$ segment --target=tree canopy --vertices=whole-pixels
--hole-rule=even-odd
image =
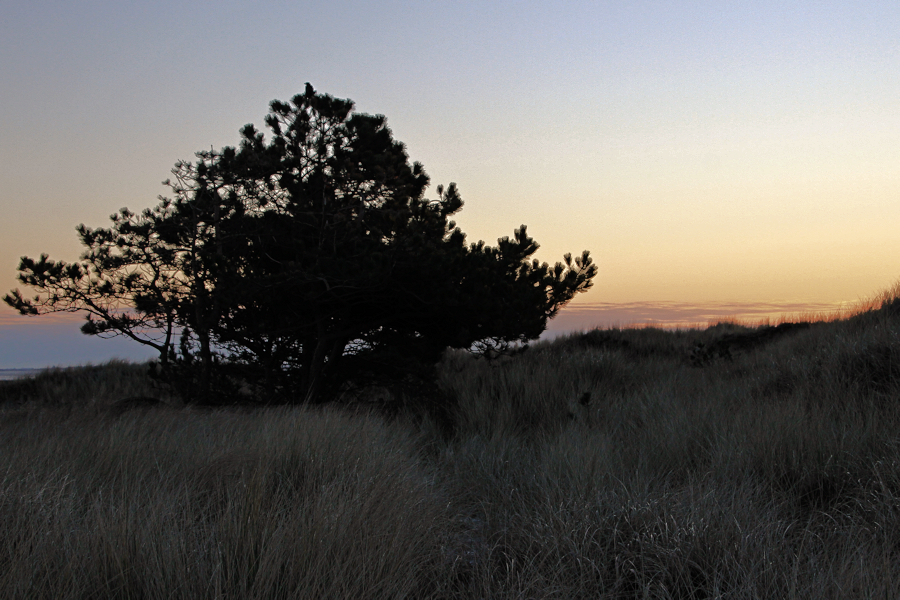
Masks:
[[[195,162],[178,161],[167,184],[172,194],[138,215],[123,208],[108,228],[77,228],[86,250],[76,263],[22,257],[18,279],[39,293],[29,299],[16,289],[3,299],[24,314],[66,311],[86,311],[85,334],[123,335],[157,349],[164,367],[173,360],[173,334],[182,333],[181,360],[197,360],[200,396],[208,396],[213,367],[219,360],[246,366],[267,394],[279,393],[301,401],[318,399],[325,383],[353,375],[350,368],[388,370],[409,361],[432,365],[446,348],[490,348],[537,338],[557,311],[577,293],[589,288],[597,271],[587,251],[552,265],[531,259],[539,245],[528,236],[524,225],[492,247],[482,242],[469,244],[451,217],[464,206],[455,184],[437,187],[437,198],[425,198],[429,180],[421,164],[410,161],[403,144],[394,139],[384,116],[353,113],[353,102],[318,93],[309,85],[289,102],[273,101],[265,121],[268,137],[251,124],[242,128],[240,145],[197,153]]]

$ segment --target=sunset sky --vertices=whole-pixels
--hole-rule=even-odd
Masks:
[[[270,100],[291,98],[309,81],[319,91],[352,99],[360,112],[385,114],[395,137],[406,144],[411,159],[423,163],[434,184],[457,182],[466,205],[456,219],[471,241],[494,242],[524,223],[541,246],[538,258],[551,262],[588,248],[601,268],[594,287],[551,325],[555,331],[638,322],[705,322],[718,316],[762,315],[827,310],[889,288],[900,275],[900,5],[896,0],[864,2],[598,2],[343,2],[56,2],[11,0],[0,5],[0,295],[14,287],[19,255],[74,260],[80,254],[75,225],[103,226],[121,206],[137,210],[154,205],[173,164],[203,149],[236,144],[241,125],[262,122]],[[0,306],[0,369],[152,356],[135,345],[86,338],[71,319],[21,317]]]

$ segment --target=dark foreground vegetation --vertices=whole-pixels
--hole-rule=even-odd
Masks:
[[[535,346],[517,356],[490,361],[458,351],[444,355],[438,385],[448,409],[442,418],[413,403],[386,415],[376,392],[342,405],[204,409],[173,406],[147,378],[145,366],[121,364],[58,371],[0,385],[0,598],[900,598],[900,305],[889,293],[876,308],[844,320],[801,327],[761,328],[724,324],[702,330],[668,332],[654,329],[598,330]]]

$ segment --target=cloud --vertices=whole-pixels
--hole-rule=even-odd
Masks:
[[[38,316],[24,316],[3,305],[0,309],[0,332],[12,330],[32,331],[38,329],[67,327],[79,329],[85,318],[83,314],[63,312],[46,314]]]
[[[644,301],[621,303],[573,303],[561,310],[557,317],[550,321],[546,337],[552,337],[568,331],[586,330],[598,327],[645,325],[669,328],[704,327],[717,321],[733,319],[754,324],[766,320],[775,321],[792,318],[807,319],[821,318],[850,307],[851,303],[787,301],[775,302],[698,302]]]
[[[752,323],[768,320],[775,321],[787,318],[813,319],[851,308],[855,303],[785,301],[779,302],[699,302],[645,301],[620,303],[572,303],[566,307],[551,321],[543,337],[552,338],[564,333],[602,327],[645,325],[668,328],[704,327],[717,321],[731,319]],[[113,358],[141,361],[156,357],[153,350],[123,338],[103,339],[81,334],[82,314],[59,313],[27,318],[10,310],[0,308],[0,368],[23,368],[73,365],[104,362]]]
[[[68,313],[57,313],[33,317],[22,316],[10,310],[0,310],[0,369],[37,368],[52,366],[67,366],[102,363],[115,358],[136,361],[143,361],[157,356],[155,351],[125,338],[103,339],[82,334],[80,328],[84,319],[83,315]]]

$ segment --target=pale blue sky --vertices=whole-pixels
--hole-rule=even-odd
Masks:
[[[287,99],[310,81],[318,90],[355,100],[360,111],[386,114],[393,131],[437,183],[457,182],[466,204],[458,220],[471,239],[493,241],[525,222],[542,247],[539,258],[555,261],[566,251],[591,250],[601,268],[594,289],[580,300],[587,303],[662,302],[700,303],[798,301],[833,303],[868,295],[900,278],[900,4],[893,2],[252,2],[5,2],[0,9],[0,290],[12,289],[18,256],[48,252],[55,258],[74,260],[80,251],[73,229],[79,222],[99,227],[121,206],[139,209],[154,204],[173,163],[201,149],[235,143],[243,123],[261,123],[270,99]],[[30,338],[7,318],[0,321],[0,367],[14,367]],[[46,342],[31,347],[38,356]]]

